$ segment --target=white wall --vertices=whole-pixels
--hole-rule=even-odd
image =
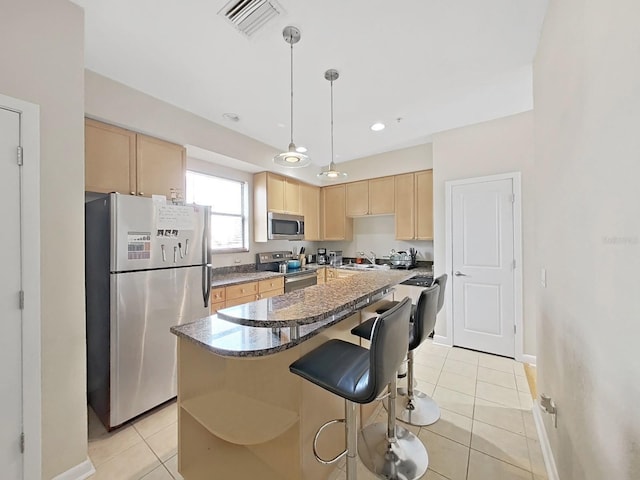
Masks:
[[[535,295],[538,278],[536,271],[534,244],[534,185],[535,175],[533,167],[533,115],[531,111],[516,115],[436,134],[433,145],[434,183],[434,244],[435,268],[436,274],[444,273],[446,242],[450,241],[445,230],[445,181],[519,171],[522,175],[523,270],[524,310],[523,322],[524,330],[524,354],[536,355],[536,302]],[[448,335],[445,322],[439,321],[436,326],[436,334],[444,336]]]
[[[83,206],[84,174],[83,75],[84,63],[83,14],[80,8],[65,0],[3,0],[0,9],[0,63],[3,67],[0,83],[1,93],[40,105],[41,161],[40,171],[41,177],[41,294],[42,316],[41,320],[42,366],[42,477],[49,479],[87,460],[84,289],[84,219]]]
[[[537,236],[539,266],[547,269],[547,288],[540,288],[538,330],[541,340],[538,353],[538,389],[552,396],[559,409],[557,430],[548,417],[544,420],[561,480],[640,479],[640,361],[637,356],[640,330],[640,190],[637,183],[640,176],[640,38],[640,3],[635,0],[550,0],[534,68],[535,130],[535,168],[537,175]]]

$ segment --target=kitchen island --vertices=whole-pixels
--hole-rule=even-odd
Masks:
[[[315,432],[327,420],[344,417],[344,401],[339,398],[289,372],[289,364],[333,337],[359,344],[360,339],[351,335],[350,330],[360,322],[363,310],[375,310],[376,302],[388,297],[393,287],[414,275],[406,271],[377,271],[361,273],[323,285],[318,285],[286,294],[221,310],[215,315],[170,329],[178,338],[178,386],[179,470],[186,480],[219,478],[311,480],[328,478],[336,466],[320,464],[313,456],[312,443]],[[344,436],[342,425],[328,428],[319,442],[319,452],[324,457],[331,457],[343,450]],[[363,421],[375,406],[362,407]]]

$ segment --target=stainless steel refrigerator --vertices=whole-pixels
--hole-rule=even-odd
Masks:
[[[211,277],[209,207],[194,205],[185,206],[167,205],[149,198],[115,194],[85,203],[86,306],[88,401],[107,428],[112,429],[158,405],[176,396],[177,359],[176,338],[169,331],[171,326],[189,322],[208,315]]]

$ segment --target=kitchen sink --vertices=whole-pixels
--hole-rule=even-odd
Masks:
[[[367,271],[376,270],[389,270],[391,266],[384,264],[386,265],[360,264],[345,264],[339,267],[339,268],[347,270]]]

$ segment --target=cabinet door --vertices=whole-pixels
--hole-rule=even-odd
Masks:
[[[284,198],[285,178],[269,173],[267,175],[267,210],[281,213],[285,212]]]
[[[254,295],[229,299],[226,301],[225,306],[227,308],[247,303],[253,302],[259,299],[257,294]]]
[[[284,186],[284,208],[287,213],[300,214],[300,184],[294,180],[285,177]]]
[[[262,295],[269,292],[277,292],[273,294],[276,295],[281,294],[284,290],[284,277],[279,277],[275,278],[259,281],[258,287],[258,291],[262,298],[267,298]]]
[[[361,216],[369,214],[369,182],[365,180],[346,184],[346,216]]]
[[[300,187],[300,201],[301,213],[304,217],[305,225],[305,241],[316,241],[320,240],[320,188],[311,185],[301,184]]]
[[[336,185],[323,188],[323,216],[324,240],[341,240],[350,239],[347,230],[347,223],[345,207],[345,185]]]
[[[136,133],[89,119],[85,119],[85,191],[98,192],[102,193],[117,192],[124,194],[135,194],[136,176]]]
[[[433,240],[433,170],[415,173],[416,199],[416,239],[421,240]]]
[[[394,211],[395,200],[394,196],[395,192],[395,180],[393,176],[389,177],[378,178],[369,180],[369,190],[368,194],[369,204],[368,212],[370,215],[393,214],[395,210]]]
[[[250,282],[226,287],[226,301],[227,305],[230,305],[230,301],[234,301],[236,299],[252,296],[254,300],[258,292],[258,282]]]
[[[143,135],[137,134],[137,195],[150,197],[154,194],[163,195],[170,199],[173,188],[184,197],[186,167],[185,148],[181,146]]]
[[[415,238],[415,202],[414,193],[415,189],[413,173],[395,176],[395,221],[396,239],[403,240],[410,240]]]

